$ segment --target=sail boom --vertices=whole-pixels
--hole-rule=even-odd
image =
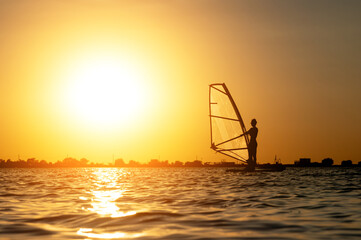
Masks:
[[[218,146],[226,143],[234,140],[238,138],[242,137],[242,135],[238,135],[240,136],[237,136],[228,140],[227,140],[223,142],[221,142],[217,144],[214,145],[217,146]]]
[[[247,161],[234,156],[228,154],[223,152],[218,152],[220,153],[234,159],[240,161],[244,163],[247,163]]]
[[[218,152],[227,151],[243,150],[247,150],[249,148],[235,148],[231,149],[225,149],[217,150]]]
[[[220,116],[210,115],[210,117],[219,118],[227,120],[235,121],[239,121],[239,119],[236,119],[224,117]]]

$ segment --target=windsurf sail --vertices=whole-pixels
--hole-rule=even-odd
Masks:
[[[248,147],[249,139],[247,134],[243,135],[246,131],[245,126],[238,109],[225,83],[218,83],[209,85],[209,113],[210,119],[211,141],[211,148],[217,152],[246,163],[249,158]]]

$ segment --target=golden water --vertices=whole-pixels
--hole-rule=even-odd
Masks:
[[[361,169],[329,168],[290,168],[278,173],[228,173],[222,168],[72,168],[68,169],[0,169],[0,239],[99,239],[361,239]]]

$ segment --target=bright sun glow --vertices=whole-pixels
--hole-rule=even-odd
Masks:
[[[77,116],[83,123],[88,124],[101,129],[107,128],[112,129],[118,125],[126,125],[138,118],[146,111],[146,102],[147,95],[145,82],[146,80],[141,66],[137,66],[134,62],[115,58],[110,56],[96,56],[96,57],[84,59],[74,66],[67,77],[69,82],[67,93],[67,104],[71,111],[73,116]]]

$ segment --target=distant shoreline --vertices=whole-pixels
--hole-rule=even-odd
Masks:
[[[238,164],[234,162],[209,162],[203,163],[202,161],[196,160],[184,163],[179,161],[169,163],[168,161],[161,161],[154,159],[147,163],[141,163],[131,160],[126,164],[122,159],[118,159],[113,163],[104,164],[102,163],[91,163],[86,159],[78,160],[74,158],[66,158],[62,161],[57,161],[56,163],[48,162],[44,160],[39,161],[34,158],[26,160],[21,160],[13,161],[9,159],[7,161],[0,159],[0,168],[115,168],[113,167],[120,168],[192,168],[196,167],[201,168],[212,168],[216,167],[221,168],[244,168],[247,164]],[[278,163],[274,164],[266,163],[268,164],[259,164],[258,167],[263,168],[270,168],[280,166],[295,168],[348,168],[361,167],[361,162],[354,164],[349,160],[347,161],[343,161],[341,165],[337,165],[321,163],[295,164],[282,164]]]
[[[212,166],[192,167],[184,167],[186,166],[180,167],[169,166],[165,167],[147,166],[142,166],[134,167],[126,166],[122,167],[112,166],[104,165],[106,166],[78,166],[58,167],[52,166],[42,167],[38,167],[34,166],[30,167],[20,167],[16,166],[12,167],[5,167],[1,166],[0,169],[52,169],[83,168],[165,168],[194,168],[242,168],[240,167],[234,167],[216,166]],[[345,169],[356,168],[361,168],[361,166],[359,165],[347,166],[347,167],[339,165],[337,165],[329,167],[303,167],[291,165],[282,165],[288,168],[298,168],[307,169],[305,168],[314,169],[318,169],[341,168]]]

